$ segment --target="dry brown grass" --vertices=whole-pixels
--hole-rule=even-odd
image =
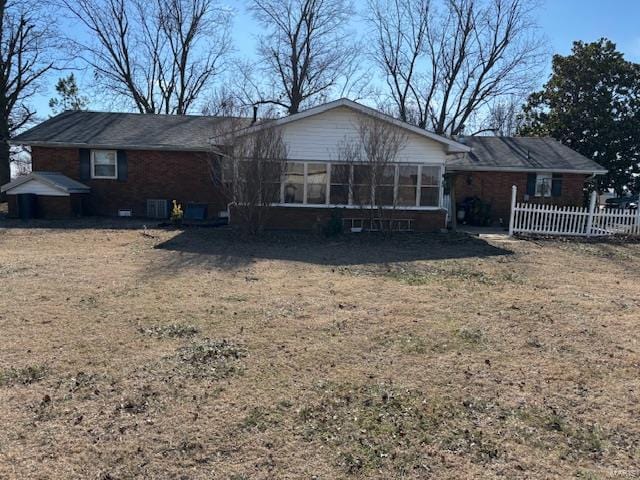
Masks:
[[[489,243],[460,236],[397,237],[388,242],[360,237],[337,241],[279,234],[262,241],[244,241],[220,230],[151,231],[144,237],[135,222],[107,225],[84,220],[65,230],[46,223],[20,229],[17,223],[0,223],[0,332],[0,424],[0,478],[188,479],[333,478],[589,478],[638,478],[640,474],[640,343],[640,244],[508,240]]]

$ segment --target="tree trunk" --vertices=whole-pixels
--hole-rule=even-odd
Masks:
[[[7,183],[11,180],[10,169],[10,147],[8,142],[9,138],[8,125],[2,120],[3,125],[0,125],[0,185],[3,185]],[[0,201],[5,201],[5,195],[0,193]]]

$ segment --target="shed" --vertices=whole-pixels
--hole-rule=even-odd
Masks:
[[[27,175],[19,177],[11,182],[0,187],[0,191],[7,196],[9,217],[26,219],[35,218],[67,218],[79,216],[83,214],[85,199],[90,191],[89,187],[58,172],[33,172]]]

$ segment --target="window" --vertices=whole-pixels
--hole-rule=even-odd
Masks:
[[[397,204],[400,206],[416,206],[417,200],[416,201],[418,174],[418,166],[399,166],[398,185],[398,200]]]
[[[349,204],[350,165],[344,164],[332,164],[330,172],[330,204],[337,205],[345,205]]]
[[[328,176],[327,175],[327,163],[307,163],[307,173],[306,177],[307,181],[307,199],[306,203],[311,204],[325,204],[327,199],[326,194]]]
[[[552,174],[544,173],[540,173],[536,175],[535,192],[535,197],[550,197],[552,192]]]
[[[395,165],[388,165],[381,168],[379,174],[379,180],[375,182],[375,204],[379,206],[394,206],[395,172]]]
[[[91,174],[92,178],[101,179],[117,179],[117,152],[114,150],[91,150]]]
[[[371,165],[353,165],[353,205],[369,205],[371,201]]]
[[[440,195],[440,167],[436,167],[422,166],[421,178],[420,201],[420,206],[436,207],[439,205]]]
[[[284,203],[304,203],[304,170],[305,164],[298,162],[287,162],[284,177]]]
[[[261,196],[261,201],[290,204],[353,206],[412,207],[426,207],[431,208],[439,206],[442,177],[440,166],[403,165],[387,165],[382,167],[366,163],[352,165],[339,163],[291,161],[284,164],[284,174],[281,175],[283,165],[265,161],[258,163],[237,161],[221,165],[223,182],[228,182],[230,177],[236,176],[235,190],[238,201],[242,202],[248,192],[258,192]],[[260,169],[268,169],[266,173]]]

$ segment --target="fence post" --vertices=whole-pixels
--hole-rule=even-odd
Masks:
[[[512,185],[511,207],[510,215],[509,228],[509,236],[513,235],[514,226],[515,208],[517,193],[517,189],[516,185]]]
[[[586,236],[589,237],[592,235],[593,216],[594,216],[596,201],[597,194],[595,190],[591,192],[588,216],[587,221]]]

